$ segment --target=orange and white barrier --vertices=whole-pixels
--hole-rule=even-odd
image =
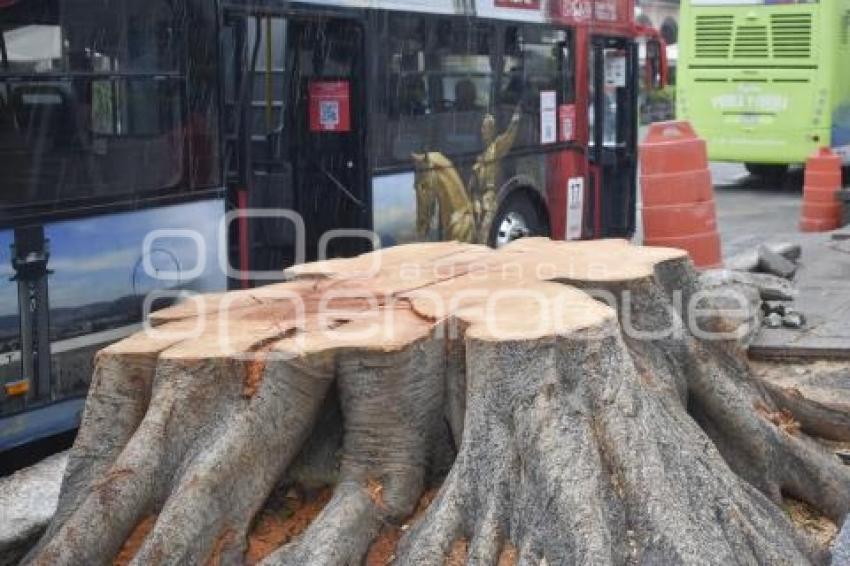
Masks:
[[[820,149],[806,161],[802,214],[800,229],[804,232],[818,232],[835,230],[840,227],[842,218],[842,206],[838,198],[842,183],[841,158],[826,147]]]
[[[722,263],[721,243],[718,231],[713,185],[708,165],[706,142],[698,137],[688,122],[678,121],[651,124],[647,137],[640,147],[642,210],[645,237],[644,244],[650,246],[669,247],[687,250],[697,268],[709,268],[720,267]]]

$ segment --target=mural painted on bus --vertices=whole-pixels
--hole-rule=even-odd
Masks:
[[[563,149],[556,144],[572,141],[574,129],[558,127],[559,111],[574,107],[571,38],[567,32],[535,26],[509,25],[503,27],[448,20],[415,22],[395,15],[380,32],[384,51],[375,106],[381,109],[372,116],[371,130],[375,132],[370,148],[376,171],[372,181],[373,226],[384,246],[423,240],[450,240],[491,245],[500,208],[510,189],[530,190],[543,203],[547,188],[546,157],[540,148]]]
[[[217,291],[226,288],[226,279],[219,267],[218,227],[224,206],[219,199],[148,210],[106,215],[46,224],[45,236],[49,241],[49,291],[51,310],[51,340],[62,340],[140,322],[144,298],[154,291],[183,289],[195,292]],[[0,354],[19,349],[18,294],[11,261],[12,230],[0,231]],[[152,242],[146,259],[143,246],[146,236],[156,230],[183,231],[183,237],[162,237]],[[169,279],[157,279],[157,272],[169,272]],[[181,273],[189,277],[176,277]]]
[[[522,112],[514,112],[507,130],[497,136],[496,119],[492,114],[485,115],[481,128],[481,135],[485,148],[475,161],[469,181],[465,185],[451,160],[439,152],[414,154],[413,158],[416,169],[417,217],[417,237],[424,240],[436,211],[435,204],[439,204],[439,224],[443,238],[462,242],[487,244],[497,205],[498,184],[502,176],[502,162],[511,150],[517,137]]]

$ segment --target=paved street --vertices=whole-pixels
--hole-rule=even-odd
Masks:
[[[754,247],[763,242],[782,241],[806,242],[813,237],[802,233],[798,229],[801,206],[803,177],[801,169],[792,169],[780,184],[767,185],[762,180],[750,176],[741,164],[713,163],[711,169],[716,191],[719,225],[726,257]]]

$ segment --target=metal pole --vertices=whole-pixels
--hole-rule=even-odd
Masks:
[[[3,67],[5,71],[9,71],[10,67],[8,56],[7,48],[4,34],[0,30],[0,59],[2,59]]]
[[[274,110],[273,105],[273,70],[274,72],[273,61],[272,28],[272,19],[270,15],[265,18],[265,57],[266,61],[265,70],[265,106],[266,128],[266,134],[270,133],[273,129],[273,114]]]
[[[36,327],[37,331],[36,340],[36,362],[38,398],[42,400],[53,400],[51,356],[48,290],[48,272],[46,268],[34,285],[34,292],[36,308]]]
[[[18,279],[19,324],[20,330],[21,378],[31,384],[27,394],[27,399],[31,401],[36,395],[35,378],[34,331],[34,326],[30,288],[29,282],[23,279]]]
[[[48,279],[49,241],[45,238],[42,226],[15,229],[14,234],[15,239],[12,248],[12,264],[16,273],[13,279],[18,285],[21,350],[21,362],[22,378],[33,385],[28,392],[28,399],[50,400],[51,394],[51,363],[48,292]]]

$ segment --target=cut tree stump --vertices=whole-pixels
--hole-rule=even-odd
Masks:
[[[753,378],[737,339],[760,301],[758,288],[737,284],[734,294],[719,294],[715,281],[708,295],[683,251],[634,247],[622,240],[565,244],[529,238],[497,251],[459,243],[420,244],[291,269],[290,283],[193,300],[153,315],[153,328],[99,352],[81,431],[70,456],[55,519],[26,561],[41,565],[111,564],[119,552],[133,564],[242,564],[253,525],[269,497],[288,486],[333,483],[333,493],[319,514],[261,563],[271,565],[352,565],[380,554],[398,564],[497,564],[799,564],[828,562],[830,554],[794,526],[781,506],[784,497],[795,498],[840,525],[850,510],[850,470],[806,432],[846,426],[846,416],[817,410]],[[435,497],[422,497],[430,481],[448,467]],[[369,550],[377,538],[383,552]]]

